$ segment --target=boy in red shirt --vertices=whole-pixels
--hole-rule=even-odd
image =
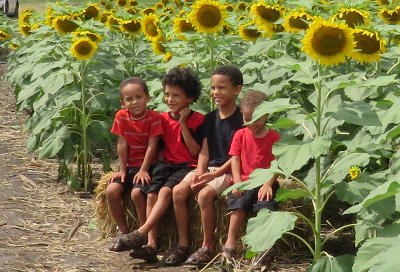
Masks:
[[[269,168],[271,163],[275,158],[272,152],[272,145],[280,140],[280,135],[275,131],[271,129],[267,129],[264,124],[269,116],[265,115],[257,120],[236,132],[233,138],[229,154],[233,157],[231,163],[233,179],[233,183],[245,182],[256,168]],[[236,244],[238,234],[245,221],[245,215],[255,207],[257,211],[262,208],[268,208],[272,210],[276,210],[275,204],[273,198],[278,186],[276,175],[262,186],[251,190],[243,191],[234,190],[228,194],[228,209],[231,213],[227,240],[223,248],[223,252],[226,257],[232,258]],[[254,109],[260,104],[267,99],[266,95],[259,91],[248,91],[243,97],[241,101],[241,108],[244,123],[251,121]]]
[[[152,168],[156,161],[157,148],[159,136],[163,133],[160,116],[158,113],[146,108],[148,102],[150,98],[148,88],[145,82],[139,78],[130,78],[121,82],[120,87],[121,104],[124,108],[118,111],[116,114],[111,132],[118,136],[117,150],[119,158],[119,172],[114,173],[106,189],[106,195],[109,205],[111,214],[117,225],[121,234],[125,234],[129,232],[126,222],[124,212],[121,203],[121,197],[124,192],[131,191],[131,197],[134,203],[140,224],[144,224],[146,217],[146,209],[151,209],[157,198],[157,192],[153,191],[146,194],[141,193],[139,186],[150,182],[150,175]],[[156,231],[149,232],[149,243],[154,246],[156,242]],[[110,245],[110,250],[114,251],[118,237]]]
[[[150,246],[142,247],[146,242],[148,233],[155,227],[166,211],[171,203],[172,195],[172,188],[177,184],[192,170],[196,167],[198,154],[200,150],[200,138],[198,129],[203,122],[204,115],[190,109],[189,105],[197,100],[200,95],[201,89],[201,83],[195,74],[189,68],[174,68],[167,73],[163,80],[163,84],[165,101],[170,111],[161,114],[161,120],[163,131],[162,139],[164,143],[162,154],[165,160],[157,164],[153,172],[153,178],[150,184],[155,190],[159,190],[157,201],[149,213],[145,223],[138,229],[120,238],[118,242],[121,251],[124,250],[134,249],[130,256],[151,261],[156,261],[156,248]]]

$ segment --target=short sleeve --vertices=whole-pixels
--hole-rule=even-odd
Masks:
[[[122,126],[122,119],[123,111],[120,110],[116,113],[113,124],[111,131],[111,133],[115,134],[115,135],[124,137],[124,134]]]
[[[203,141],[204,127],[204,115],[200,114],[201,113],[194,112],[194,113],[191,119],[190,125],[188,124],[190,130],[193,137],[198,144],[201,145]]]
[[[240,156],[241,154],[242,141],[243,135],[242,130],[237,130],[239,131],[236,131],[233,137],[229,152],[229,155],[234,156]]]
[[[161,122],[161,118],[159,114],[155,112],[152,112],[152,117],[151,115],[152,121],[150,127],[150,132],[149,136],[151,137],[158,136],[162,134],[163,134],[163,128]]]
[[[273,131],[272,144],[274,144],[280,140],[281,138],[280,134],[276,131]]]

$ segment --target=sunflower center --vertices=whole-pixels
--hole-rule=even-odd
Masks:
[[[85,11],[85,19],[90,20],[88,19],[97,18],[99,16],[99,12],[97,8],[93,6],[88,7]]]
[[[128,23],[126,23],[125,22],[124,27],[127,31],[135,33],[139,31],[141,26],[140,22],[136,21],[132,21]]]
[[[58,20],[58,25],[61,30],[66,33],[69,33],[76,30],[78,27],[78,25],[72,21],[70,20],[60,20],[59,22]]]
[[[299,29],[308,29],[308,24],[305,22],[308,21],[306,15],[303,15],[299,17],[293,17],[289,19],[289,25],[294,28]]]
[[[189,23],[185,20],[180,20],[180,25],[179,23],[180,30],[182,33],[185,32],[193,32],[194,30],[194,29],[191,23]]]
[[[257,12],[261,18],[268,22],[272,23],[276,21],[280,18],[280,12],[274,8],[270,7],[260,6],[257,7]]]
[[[220,22],[222,18],[220,12],[220,10],[216,7],[212,5],[203,5],[199,10],[197,14],[197,21],[203,26],[208,28],[212,28],[218,25]]]
[[[322,27],[316,31],[311,41],[312,46],[316,52],[317,52],[321,55],[328,56],[334,55],[341,51],[345,47],[346,41],[343,31],[339,29],[330,27]]]
[[[400,19],[400,10],[396,10],[388,11],[387,10],[382,13],[382,14],[385,19],[391,22],[395,22],[394,23],[399,21]]]
[[[361,33],[357,33],[355,34],[354,35],[354,39],[356,43],[355,47],[358,52],[365,54],[373,54],[379,51],[380,49],[380,44],[375,34],[373,37],[368,36]]]
[[[262,33],[254,29],[244,29],[244,34],[249,37],[253,38],[257,38],[260,37],[261,34]]]
[[[158,35],[158,31],[157,27],[153,22],[149,22],[146,26],[146,31],[149,35],[150,36],[156,36]]]
[[[90,43],[86,41],[81,41],[76,47],[76,51],[77,51],[79,55],[85,56],[90,55],[91,51],[92,51],[92,47]]]
[[[360,13],[354,11],[351,11],[343,13],[342,17],[346,22],[349,27],[353,28],[357,26],[365,23],[364,18]]]

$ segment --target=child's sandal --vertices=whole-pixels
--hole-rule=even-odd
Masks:
[[[109,250],[118,252],[125,251],[133,249],[138,249],[142,247],[146,242],[147,244],[147,236],[141,233],[137,230],[134,231],[127,234],[122,234],[116,241],[113,247],[114,248]]]
[[[155,249],[151,246],[144,246],[144,247],[134,250],[128,255],[133,258],[146,260],[148,262],[153,263],[158,262],[157,254],[156,249]]]
[[[234,259],[234,257],[235,253],[236,253],[234,248],[230,248],[223,246],[222,249],[222,255],[228,259]]]
[[[190,255],[185,264],[198,265],[206,264],[210,262],[212,259],[214,255],[213,253],[206,248],[199,248],[197,251]]]
[[[174,266],[179,264],[183,262],[188,258],[190,249],[188,248],[190,247],[186,247],[179,245],[177,245],[175,249],[171,251],[171,252],[168,257],[164,260],[164,263],[169,266]]]

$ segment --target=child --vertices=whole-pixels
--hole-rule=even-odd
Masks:
[[[162,132],[161,120],[159,114],[146,108],[150,98],[147,85],[141,78],[130,78],[123,81],[120,85],[121,106],[125,107],[117,112],[111,132],[118,136],[117,150],[119,158],[119,172],[114,173],[106,190],[106,195],[112,216],[117,224],[121,234],[125,234],[129,232],[121,203],[121,195],[127,191],[131,191],[131,197],[134,203],[140,224],[144,224],[146,217],[146,211],[150,211],[157,197],[157,192],[150,192],[147,196],[147,202],[144,194],[140,193],[140,188],[133,188],[135,184],[146,184],[150,182],[150,173],[151,165],[155,163],[157,151],[158,139]],[[154,246],[156,242],[156,231],[149,232],[149,244]],[[118,238],[111,243],[110,250],[117,251],[116,245]]]
[[[276,131],[265,128],[265,122],[269,116],[265,115],[244,128],[237,131],[234,135],[229,153],[232,157],[232,167],[233,183],[245,182],[256,168],[269,168],[271,163],[275,158],[272,152],[272,146],[280,139],[280,135]],[[277,180],[277,176],[274,176],[261,187],[246,191],[233,190],[228,196],[228,209],[231,213],[227,240],[222,249],[225,256],[232,259],[234,253],[238,234],[245,220],[246,214],[252,210],[253,204],[258,209],[263,208],[276,209],[272,200],[278,185]],[[260,104],[267,99],[266,95],[259,91],[248,91],[241,100],[241,109],[244,123],[251,121],[254,109]]]
[[[161,114],[161,121],[164,133],[162,137],[164,144],[162,152],[164,158],[164,162],[159,162],[153,172],[153,179],[150,185],[158,188],[159,192],[157,200],[145,222],[140,228],[120,238],[119,241],[122,250],[134,249],[130,256],[148,260],[153,259],[156,255],[156,249],[151,247],[141,247],[146,243],[147,235],[162,217],[170,205],[172,197],[172,188],[182,180],[190,171],[194,169],[197,163],[197,157],[200,150],[200,146],[196,139],[199,138],[198,133],[198,128],[203,122],[204,116],[189,109],[189,105],[197,100],[201,91],[201,85],[199,80],[189,68],[174,68],[167,73],[163,80],[163,84],[165,101],[170,111]]]
[[[242,127],[243,119],[239,109],[236,105],[235,99],[240,92],[243,82],[242,74],[239,69],[233,66],[220,66],[213,73],[211,80],[211,93],[216,105],[218,109],[206,115],[204,124],[203,143],[199,156],[199,162],[196,170],[189,173],[180,184],[175,187],[173,191],[173,201],[179,239],[177,248],[187,249],[189,245],[188,237],[189,227],[189,218],[187,206],[187,202],[188,198],[198,192],[198,200],[201,212],[201,218],[203,233],[203,242],[202,247],[195,252],[187,259],[187,263],[194,264],[208,263],[212,258],[214,254],[214,234],[216,226],[216,221],[214,201],[218,194],[222,192],[230,186],[230,181],[232,177],[230,174],[230,160],[228,153],[230,145],[234,132],[238,129]],[[172,253],[166,261],[170,264],[177,264],[184,261],[188,257],[182,252],[189,251],[187,250],[177,251]]]

